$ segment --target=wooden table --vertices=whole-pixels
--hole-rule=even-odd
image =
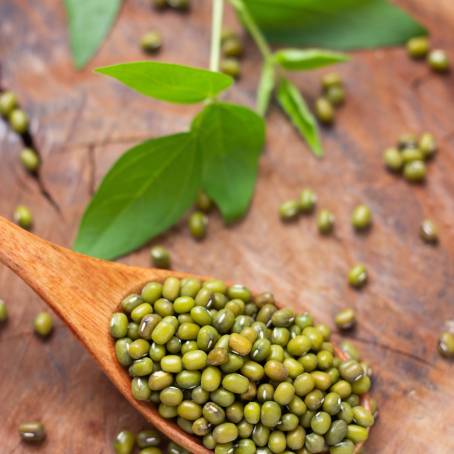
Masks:
[[[322,133],[327,157],[321,161],[314,159],[276,106],[268,117],[268,143],[260,165],[260,177],[250,213],[243,221],[226,229],[217,214],[211,216],[208,239],[198,244],[191,239],[183,222],[156,240],[172,249],[175,268],[237,280],[256,289],[271,289],[278,299],[295,308],[309,308],[318,319],[331,324],[336,311],[348,305],[356,308],[360,326],[351,337],[375,370],[374,394],[379,402],[380,415],[367,448],[368,453],[423,453],[443,454],[454,453],[454,364],[440,358],[436,350],[437,337],[447,319],[454,319],[454,154],[454,77],[433,75],[426,65],[409,60],[402,48],[357,53],[351,62],[338,68],[347,83],[348,102],[339,112],[335,127]],[[0,120],[0,215],[10,216],[17,203],[27,204],[33,210],[37,235],[70,247],[83,210],[102,176],[122,151],[145,138],[185,129],[195,109],[156,102],[140,96],[91,71],[96,66],[144,58],[136,46],[140,35],[152,27],[162,30],[165,45],[159,59],[201,66],[208,64],[210,2],[195,1],[192,15],[184,16],[172,13],[156,15],[140,0],[127,1],[115,29],[90,67],[78,73],[72,68],[66,44],[65,15],[60,1],[3,0],[0,4],[0,60],[2,67],[2,84],[16,91],[32,119],[32,132],[43,158],[41,186],[18,164],[19,141]],[[38,417],[45,422],[49,434],[46,446],[36,453],[109,453],[113,435],[121,429],[139,430],[146,423],[120,396],[68,330],[58,321],[53,337],[46,343],[33,336],[32,319],[45,306],[18,278],[2,267],[0,271],[0,296],[7,301],[11,317],[7,327],[0,331],[0,453],[35,452],[18,442],[17,424]],[[430,166],[425,187],[413,187],[383,170],[382,151],[402,132],[431,130],[440,141],[440,154]],[[330,238],[318,237],[313,216],[291,225],[282,225],[275,214],[280,203],[308,186],[317,190],[319,206],[331,209],[336,215],[336,234]],[[432,30],[434,44],[448,50],[454,61],[454,7],[450,0],[437,1],[409,0],[401,2]],[[253,45],[249,42],[243,81],[231,92],[230,99],[252,105],[260,60]],[[374,226],[369,235],[354,235],[349,222],[352,207],[365,201],[374,212]],[[346,286],[346,273],[355,262],[365,262],[371,274],[370,284],[360,293]],[[434,218],[441,229],[441,244],[437,247],[426,246],[418,239],[418,227],[424,216]],[[311,99],[317,95],[320,72],[294,76],[303,92]],[[149,267],[148,247],[124,259],[128,263]]]

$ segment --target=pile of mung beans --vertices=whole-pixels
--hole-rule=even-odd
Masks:
[[[363,398],[371,386],[370,368],[351,358],[341,360],[330,341],[330,327],[315,323],[310,313],[296,314],[289,308],[277,309],[272,293],[263,293],[255,296],[243,285],[228,286],[220,280],[199,281],[193,278],[179,279],[170,276],[163,282],[148,282],[138,294],[129,294],[121,303],[121,311],[114,313],[111,319],[110,332],[115,341],[116,358],[128,371],[131,378],[131,394],[138,400],[156,404],[161,417],[172,419],[186,432],[199,436],[203,445],[219,454],[272,454],[297,452],[343,454],[353,453],[357,444],[365,441],[374,422],[376,408]]]
[[[324,75],[321,81],[322,91],[322,95],[315,100],[315,113],[320,122],[326,125],[331,125],[335,120],[335,109],[341,106],[345,101],[345,89],[343,81],[339,74],[333,72]]]
[[[427,170],[426,169],[426,163],[436,155],[438,148],[437,141],[431,133],[425,132],[418,137],[413,134],[403,134],[398,140],[396,146],[391,147],[386,149],[383,154],[383,158],[386,168],[391,171],[402,174],[405,180],[411,183],[423,183],[426,179]]]
[[[28,116],[26,112],[20,108],[19,103],[17,97],[14,92],[8,91],[3,91],[0,95],[0,114],[7,120],[10,127],[13,131],[20,135],[28,133],[29,124],[29,120]]]
[[[239,34],[230,29],[226,28],[222,31],[221,40],[221,50],[223,58],[220,63],[220,70],[224,73],[236,79],[238,79],[241,75],[241,71],[240,58],[242,58],[244,54],[244,46]]]
[[[188,219],[188,223],[187,221],[189,231],[192,237],[197,240],[201,240],[205,238],[207,233],[208,223],[208,214],[212,211],[215,205],[209,196],[203,191],[199,191],[196,198],[194,206],[194,210]]]
[[[20,107],[17,95],[11,91],[5,90],[0,92],[0,114],[8,124],[12,131],[18,134],[22,137],[23,147],[20,156],[20,162],[27,171],[31,173],[35,173],[38,171],[40,164],[40,159],[38,153],[30,145],[30,139],[24,139],[24,136],[29,135],[29,118],[26,112]]]

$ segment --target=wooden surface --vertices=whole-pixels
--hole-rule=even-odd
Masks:
[[[217,215],[210,217],[209,237],[202,244],[192,241],[183,223],[155,241],[171,248],[175,269],[240,281],[256,289],[272,290],[278,299],[293,307],[310,309],[318,319],[330,324],[337,309],[354,305],[359,315],[359,326],[351,337],[375,370],[374,394],[379,402],[380,416],[367,446],[366,453],[454,452],[454,364],[441,359],[436,352],[436,340],[446,321],[454,318],[454,196],[454,123],[453,76],[444,77],[431,74],[425,65],[410,61],[401,48],[357,53],[353,61],[339,68],[347,83],[348,102],[339,112],[336,127],[323,133],[327,154],[322,162],[313,158],[275,106],[268,115],[268,147],[261,161],[259,182],[249,215],[241,222],[226,229]],[[60,1],[3,0],[0,4],[0,62],[2,66],[2,84],[15,90],[32,119],[32,134],[43,156],[41,186],[18,165],[19,141],[0,121],[0,214],[10,216],[17,203],[29,204],[34,213],[36,234],[68,247],[72,242],[84,207],[101,177],[121,152],[144,138],[185,129],[195,109],[160,103],[141,97],[90,71],[95,66],[143,58],[136,46],[140,35],[151,27],[159,28],[164,36],[164,50],[158,58],[205,67],[208,60],[209,2],[197,0],[190,16],[150,13],[142,0],[126,1],[119,21],[105,46],[88,69],[78,74],[72,69],[66,47],[64,13]],[[137,430],[146,425],[143,419],[112,386],[99,367],[60,320],[50,341],[44,343],[32,335],[32,319],[45,304],[10,271],[0,268],[0,295],[8,304],[12,320],[0,332],[0,453],[110,453],[112,436],[122,428]],[[401,132],[431,130],[441,142],[440,154],[430,166],[427,185],[412,187],[382,170],[381,149],[392,143]],[[320,239],[315,230],[314,218],[306,218],[293,225],[282,225],[275,214],[280,201],[296,196],[305,185],[316,189],[320,206],[332,209],[338,222],[334,237]],[[453,61],[454,8],[451,1],[400,1],[432,30],[434,45],[447,49]],[[17,424],[35,417],[44,420],[50,436],[43,450],[26,448],[18,442]],[[228,97],[252,105],[259,60],[253,45],[249,44],[243,80]],[[374,210],[374,227],[367,236],[354,235],[349,222],[352,207],[364,201]],[[352,264],[364,261],[371,274],[370,284],[360,293],[347,288],[345,275]],[[429,247],[418,240],[417,231],[422,217],[432,217],[441,227],[441,245]],[[295,80],[310,100],[318,93],[319,72],[295,76]],[[148,266],[148,248],[123,260],[131,265]]]

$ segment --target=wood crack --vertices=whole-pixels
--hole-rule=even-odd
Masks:
[[[38,187],[40,193],[44,198],[53,208],[60,216],[63,214],[59,205],[48,190],[45,187],[39,171],[31,175],[33,179],[35,179],[37,183]],[[36,145],[33,135],[28,131],[20,136],[23,146],[29,148],[33,149],[38,155],[41,162],[42,162],[42,157]],[[0,92],[6,91],[7,89],[2,82],[2,67],[0,63]]]
[[[36,179],[40,194],[41,194],[54,209],[59,215],[61,217],[63,217],[61,208],[58,203],[53,197],[50,192],[46,189],[40,176],[38,175],[37,175]]]
[[[405,351],[388,345],[375,340],[368,339],[355,337],[354,339],[360,343],[373,346],[397,355],[404,356],[412,360],[429,367],[436,368],[435,364],[415,354],[411,353]]]
[[[40,193],[43,197],[60,216],[62,216],[62,211],[58,203],[47,189],[44,184],[41,174],[40,169],[37,172],[31,175],[33,179],[35,179]],[[33,135],[28,131],[22,136],[22,141],[24,146],[35,150],[38,155],[42,164],[43,158],[36,145]]]

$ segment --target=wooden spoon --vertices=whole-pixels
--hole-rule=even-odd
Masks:
[[[136,292],[147,282],[153,280],[161,281],[170,276],[179,278],[190,277],[206,280],[207,276],[200,276],[167,270],[139,268],[102,260],[79,254],[39,238],[0,216],[0,261],[6,265],[21,278],[58,314],[95,358],[111,381],[133,406],[140,411],[151,424],[179,445],[193,453],[202,454],[212,453],[202,445],[198,439],[187,434],[172,421],[162,418],[152,405],[135,400],[130,393],[131,378],[116,360],[113,341],[109,333],[109,324],[112,313],[118,309],[121,300],[129,293]],[[344,353],[336,348],[337,354],[344,358]]]

